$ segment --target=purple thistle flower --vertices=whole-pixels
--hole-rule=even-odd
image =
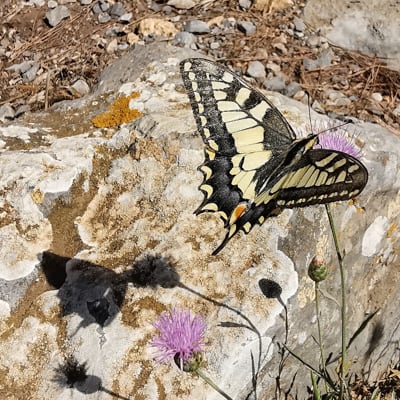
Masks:
[[[329,128],[328,127],[329,131],[321,133],[318,137],[319,144],[314,147],[319,148],[339,151],[345,153],[354,157],[358,159],[361,157],[360,150],[356,146],[351,138],[349,139],[345,130],[337,128]]]
[[[164,312],[160,315],[158,319],[153,325],[159,330],[159,334],[151,340],[150,344],[158,350],[156,356],[157,362],[166,362],[176,358],[179,359],[180,369],[183,370],[183,364],[188,362],[194,353],[203,352],[204,340],[203,336],[206,328],[206,324],[200,316],[192,316],[189,310],[174,309],[170,311]]]

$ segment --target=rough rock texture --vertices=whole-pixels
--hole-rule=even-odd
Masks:
[[[246,235],[238,234],[216,258],[210,255],[225,234],[221,220],[213,214],[192,215],[204,197],[197,189],[203,178],[197,168],[203,160],[203,148],[179,73],[178,62],[194,52],[157,45],[137,48],[103,72],[97,91],[78,101],[65,102],[44,113],[24,116],[18,125],[0,126],[0,319],[0,397],[10,399],[107,399],[114,398],[149,399],[220,399],[219,395],[200,379],[179,372],[175,365],[155,365],[148,341],[155,332],[151,323],[165,310],[178,305],[203,315],[207,321],[206,350],[208,374],[234,399],[254,398],[252,379],[257,372],[257,399],[270,399],[274,396],[281,358],[277,345],[286,342],[289,348],[317,367],[318,363],[313,284],[307,276],[307,265],[316,252],[326,255],[330,276],[321,286],[324,294],[322,312],[327,354],[340,351],[339,316],[339,279],[328,222],[322,206],[285,212]],[[399,263],[400,165],[400,139],[378,126],[359,123],[355,129],[371,179],[355,206],[345,202],[333,206],[340,241],[344,247],[348,282],[350,338],[369,314],[378,312],[349,348],[353,371],[373,380],[398,354]],[[90,121],[121,95],[139,94],[130,105],[144,116],[120,127],[95,129]],[[310,374],[291,356],[285,359],[279,380],[282,390],[288,390],[294,378],[291,394],[304,398]],[[308,125],[307,107],[278,95],[271,98],[298,131]],[[312,119],[327,120],[313,113]]]
[[[387,59],[388,65],[400,71],[400,43],[398,39],[400,35],[400,26],[398,22],[400,18],[400,8],[397,0],[382,0],[378,2],[372,2],[368,0],[361,0],[356,2],[349,0],[343,0],[335,2],[315,0],[308,0],[304,12],[305,21],[314,29],[320,30],[321,34],[325,35],[332,44],[351,50],[359,51],[369,55]]]

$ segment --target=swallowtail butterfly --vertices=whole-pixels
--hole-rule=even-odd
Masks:
[[[338,151],[315,148],[318,143],[318,134],[312,134],[304,138],[297,138],[293,130],[278,109],[260,92],[253,88],[241,78],[221,65],[205,59],[194,58],[182,61],[180,66],[184,84],[188,94],[198,128],[205,144],[205,162],[198,168],[204,173],[204,180],[200,187],[205,195],[204,201],[197,210],[196,214],[203,212],[219,212],[228,230],[225,239],[212,254],[217,254],[238,231],[243,230],[247,235],[256,223],[261,224],[269,217],[277,215],[285,208],[299,207],[350,199],[358,195],[366,185],[368,177],[367,169],[360,161],[348,154]]]

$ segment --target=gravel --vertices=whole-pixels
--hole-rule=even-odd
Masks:
[[[96,83],[96,79],[102,69],[133,46],[162,40],[169,44],[200,50],[205,54],[215,58],[241,73],[245,71],[252,85],[259,86],[261,81],[267,90],[275,90],[304,102],[305,94],[301,84],[311,92],[314,85],[323,88],[312,93],[325,112],[349,113],[348,104],[354,104],[355,116],[364,117],[369,114],[391,116],[385,122],[399,128],[398,122],[400,103],[398,98],[389,102],[388,90],[380,84],[375,86],[379,91],[372,94],[370,90],[360,91],[357,87],[364,87],[361,76],[367,65],[353,57],[343,58],[344,52],[330,46],[329,42],[316,31],[310,32],[301,17],[302,3],[298,0],[294,0],[294,5],[283,12],[261,14],[251,0],[241,0],[226,2],[200,2],[193,0],[146,1],[133,4],[131,0],[8,0],[0,8],[0,20],[6,21],[0,35],[0,106],[3,114],[1,121],[8,121],[30,110],[44,109],[45,94],[48,93],[48,104],[68,98],[64,93],[76,92],[77,96],[84,96]],[[329,97],[329,88],[335,88],[337,93]],[[361,77],[355,84],[352,76]],[[49,83],[46,77],[51,70]],[[364,84],[368,83],[366,73]],[[323,80],[319,74],[325,74]]]

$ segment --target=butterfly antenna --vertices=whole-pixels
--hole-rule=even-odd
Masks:
[[[307,99],[308,108],[308,112],[310,128],[310,129],[313,134],[313,129],[311,115],[311,97],[308,91],[306,91]]]
[[[312,119],[311,116],[311,97],[310,93],[306,91],[308,108],[308,112],[310,128],[312,133],[313,133]],[[346,122],[344,122],[339,125],[335,126],[332,126],[316,133],[314,134],[318,135],[336,129],[340,128],[349,124],[350,122],[348,121]]]

